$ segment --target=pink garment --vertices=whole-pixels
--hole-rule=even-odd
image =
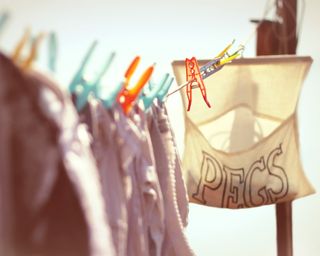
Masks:
[[[0,76],[1,80],[0,93],[0,135],[2,144],[0,150],[0,255],[12,256],[23,255],[59,255],[63,256],[82,255],[114,255],[113,248],[108,245],[108,227],[105,222],[104,209],[96,167],[90,152],[88,135],[84,128],[77,123],[77,116],[71,104],[63,94],[52,82],[36,73],[25,74],[4,56],[0,54]]]
[[[187,222],[188,209],[187,192],[183,181],[182,176],[179,158],[176,150],[172,132],[170,126],[164,105],[161,103],[152,106],[152,117],[149,123],[149,129],[153,146],[156,162],[156,166],[165,203],[165,219],[166,231],[162,255],[166,256],[183,255],[194,255],[184,234],[183,229]]]

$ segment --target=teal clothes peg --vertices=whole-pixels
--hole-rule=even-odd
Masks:
[[[101,90],[101,81],[103,77],[108,70],[115,56],[115,52],[112,52],[106,62],[101,71],[98,75],[94,82],[91,83],[84,80],[83,78],[82,83],[83,86],[82,91],[77,97],[76,103],[76,107],[79,112],[84,108],[87,102],[89,96],[91,92],[95,97],[100,98]]]
[[[152,88],[154,88],[155,84],[153,80],[151,78],[148,82],[148,84],[143,88],[142,92],[139,97],[139,99],[141,99],[146,95],[151,92]]]
[[[69,85],[69,92],[71,93],[75,93],[76,91],[77,86],[81,85],[84,86],[85,86],[85,82],[86,83],[83,78],[84,72],[84,70],[88,63],[97,45],[97,41],[94,41],[90,47],[84,58],[81,63],[80,67],[76,73],[73,79]]]
[[[56,72],[56,67],[58,51],[58,47],[57,36],[55,32],[51,32],[49,35],[49,45],[48,49],[49,51],[48,66],[49,70],[54,73]]]
[[[97,76],[96,80],[93,84],[93,88],[92,89],[95,95],[99,97],[101,92],[101,81],[103,77],[109,69],[116,55],[116,53],[114,52],[112,52],[107,60],[98,76]]]
[[[160,90],[157,95],[157,99],[161,101],[162,102],[163,102],[173,82],[174,78],[172,78],[166,82],[162,87]]]
[[[92,85],[84,82],[82,88],[80,89],[82,89],[81,93],[75,94],[77,95],[76,100],[76,104],[75,104],[78,111],[79,112],[84,108],[87,103],[87,101],[88,97],[92,90]]]
[[[150,93],[152,89],[153,88],[154,88],[156,84],[154,82],[152,79],[150,79],[147,84],[142,90],[142,93],[140,93],[139,100],[143,100],[143,96],[144,97]]]
[[[144,91],[148,91],[147,90],[150,92],[155,85],[154,81],[151,79],[148,81],[148,87],[147,85],[144,89]]]
[[[151,106],[154,100],[157,96],[159,92],[160,92],[162,88],[166,83],[169,77],[169,75],[167,72],[163,77],[158,85],[152,85],[152,86],[151,90],[147,94],[142,97],[142,100],[146,111]]]
[[[104,98],[100,97],[101,100],[105,108],[109,109],[110,108],[113,106],[120,91],[123,87],[125,84],[124,80],[112,88],[111,87],[109,91],[108,89],[108,95]]]
[[[2,31],[6,24],[10,16],[9,12],[4,12],[0,14],[0,32]]]

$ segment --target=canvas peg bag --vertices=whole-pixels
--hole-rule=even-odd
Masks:
[[[190,202],[210,206],[226,208],[242,208],[253,207],[289,201],[314,193],[314,189],[305,176],[300,158],[297,112],[297,105],[301,87],[312,62],[310,57],[285,56],[285,57],[268,56],[264,57],[238,59],[227,65],[220,71],[204,80],[211,108],[207,107],[198,88],[192,89],[192,106],[189,112],[185,111],[185,140],[184,151],[182,160],[183,164],[184,177],[187,187]],[[186,80],[186,74],[184,61],[176,61],[172,63],[177,83],[182,85]],[[184,107],[186,110],[187,100],[185,89],[181,89],[181,94]],[[199,66],[203,65],[208,61],[199,61]]]

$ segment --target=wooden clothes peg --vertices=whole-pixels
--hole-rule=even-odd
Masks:
[[[38,50],[40,44],[45,36],[45,33],[39,33],[33,41],[31,45],[31,47],[30,51],[28,55],[25,59],[22,59],[21,54],[22,56],[22,51],[23,49],[30,40],[31,36],[31,31],[28,27],[25,32],[15,48],[11,57],[13,61],[23,68],[24,69],[32,68],[31,67],[37,55]]]

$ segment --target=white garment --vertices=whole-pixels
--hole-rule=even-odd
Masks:
[[[112,234],[113,242],[117,256],[127,256],[128,219],[125,182],[126,178],[123,174],[121,168],[119,152],[116,141],[117,136],[116,129],[116,125],[110,114],[99,101],[95,99],[91,99],[88,103],[88,107],[84,115],[88,116],[87,121],[91,125],[90,129],[93,137],[92,145],[94,156],[97,162],[103,193],[109,224]]]
[[[186,237],[184,233],[184,228],[187,223],[188,205],[186,189],[182,178],[182,174],[180,166],[180,161],[178,157],[173,136],[164,104],[160,103],[152,106],[152,117],[149,123],[149,129],[154,151],[157,171],[164,200],[166,232],[162,249],[162,255],[164,256],[185,255],[183,256],[194,255]]]

